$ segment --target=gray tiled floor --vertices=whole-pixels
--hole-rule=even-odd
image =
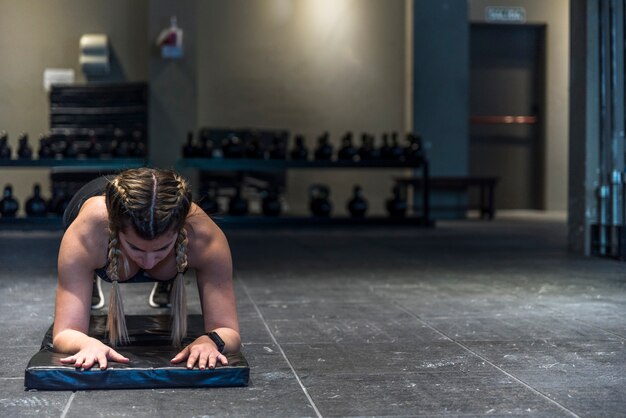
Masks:
[[[25,416],[264,416],[508,416],[512,415],[608,417],[626,416],[626,264],[610,260],[574,257],[565,253],[565,222],[562,216],[528,214],[503,215],[493,222],[461,221],[440,222],[436,229],[392,228],[348,229],[227,229],[234,257],[237,293],[244,352],[252,367],[249,387],[202,390],[157,390],[58,392],[28,392],[23,389],[23,369],[52,321],[56,254],[60,234],[0,232],[0,313],[4,321],[0,331],[0,417]],[[129,285],[123,291],[128,313],[151,313],[145,301],[150,285]],[[189,277],[190,312],[200,311],[194,286]]]

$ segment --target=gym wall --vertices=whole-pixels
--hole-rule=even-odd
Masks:
[[[478,0],[419,1],[391,0],[320,0],[312,1],[260,0],[256,2],[207,0],[156,0],[83,2],[78,0],[20,1],[0,0],[0,49],[4,54],[0,74],[0,129],[9,131],[11,147],[15,148],[19,132],[27,131],[34,146],[38,135],[48,129],[48,101],[42,85],[44,68],[75,68],[78,82],[83,80],[78,64],[78,40],[83,33],[108,33],[113,54],[113,71],[107,81],[149,81],[151,89],[150,114],[151,160],[159,166],[173,166],[188,130],[208,125],[244,127],[281,128],[306,135],[309,147],[314,147],[317,135],[328,129],[336,145],[345,131],[380,133],[395,130],[402,132],[412,125],[433,145],[430,152],[434,174],[462,174],[467,165],[467,103],[463,101],[463,59],[454,62],[453,83],[446,91],[416,91],[413,101],[413,85],[436,86],[442,79],[437,67],[446,63],[437,61],[447,49],[427,25],[406,26],[407,8],[450,18],[437,28],[439,34],[449,33],[448,41],[461,42],[469,20],[459,21],[464,16],[479,21],[486,3]],[[522,0],[530,19],[547,21],[549,28],[548,98],[547,209],[565,209],[567,120],[567,0],[549,2]],[[392,171],[365,172],[290,172],[288,201],[294,209],[306,207],[306,186],[315,181],[331,183],[336,209],[342,211],[353,184],[362,182],[373,212],[382,212],[382,202],[390,192]],[[175,62],[161,59],[153,42],[160,30],[168,25],[173,14],[185,32],[185,57]],[[23,203],[34,182],[41,182],[44,191],[49,190],[46,170],[2,169],[2,183],[13,182],[17,198]],[[417,56],[418,49],[407,51],[407,43],[421,39],[440,48],[439,56]],[[447,110],[454,120],[441,116],[432,105],[435,99],[448,103]],[[407,76],[407,64],[421,70]],[[407,103],[415,107],[407,113]]]

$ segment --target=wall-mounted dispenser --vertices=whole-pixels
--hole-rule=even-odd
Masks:
[[[79,63],[84,74],[87,75],[103,75],[108,74],[110,69],[109,58],[109,52],[108,39],[107,35],[101,34],[85,34],[80,39],[80,52]]]
[[[177,25],[177,18],[173,15],[170,19],[170,27],[163,30],[161,32],[157,38],[156,45],[161,49],[161,55],[163,58],[174,59],[182,58],[183,54],[183,31]]]

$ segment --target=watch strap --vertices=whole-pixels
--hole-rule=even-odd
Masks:
[[[220,353],[223,353],[225,345],[224,341],[221,338],[216,332],[212,331],[205,334],[206,335],[216,344],[217,348]]]

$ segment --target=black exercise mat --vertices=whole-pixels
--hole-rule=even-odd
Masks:
[[[149,316],[145,315],[126,316],[130,344],[115,349],[131,361],[127,364],[108,362],[107,370],[100,370],[96,365],[90,370],[82,370],[61,363],[60,359],[68,355],[54,352],[52,345],[52,325],[44,337],[40,351],[32,357],[25,371],[24,385],[28,389],[57,390],[156,388],[220,387],[235,386],[247,386],[249,378],[249,365],[241,353],[227,355],[229,364],[225,366],[218,363],[215,369],[199,370],[197,367],[188,371],[185,361],[174,366],[169,361],[180,351],[172,346],[169,339],[170,319],[168,315]],[[93,316],[90,322],[89,335],[107,343],[105,335],[106,316]],[[188,321],[188,335],[200,335],[203,331],[203,323],[200,315],[190,315]],[[193,341],[189,339],[186,343]]]

